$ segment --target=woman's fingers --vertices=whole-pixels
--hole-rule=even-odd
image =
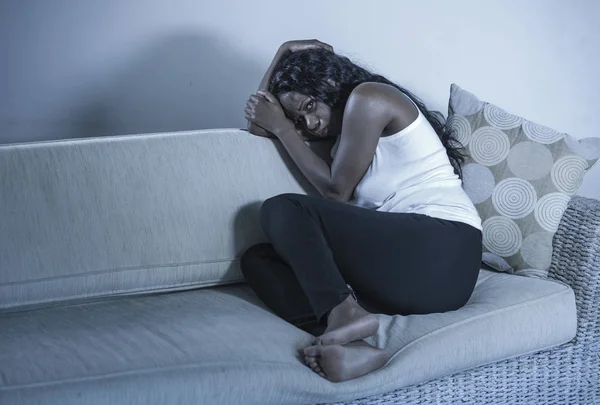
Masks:
[[[254,113],[256,109],[256,103],[249,101],[248,101],[244,109],[245,112]]]
[[[245,113],[247,118],[249,116],[253,118],[254,118],[255,114],[255,105],[252,103],[248,102],[245,107],[244,110]]]
[[[260,103],[265,101],[264,97],[259,95],[251,95],[246,104],[246,107],[254,110],[257,106]]]

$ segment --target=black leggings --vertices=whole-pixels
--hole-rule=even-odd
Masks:
[[[351,294],[348,284],[352,287],[361,305],[372,312],[395,314],[421,314],[454,310],[464,305],[472,294],[480,267],[481,255],[481,231],[464,223],[439,219],[418,214],[380,212],[318,197],[290,194],[284,194],[269,199],[262,204],[260,215],[261,225],[270,243],[256,245],[247,250],[241,260],[242,271],[247,281],[261,300],[281,318],[310,333],[319,334],[324,328],[327,313]]]

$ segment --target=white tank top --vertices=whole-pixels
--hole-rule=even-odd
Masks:
[[[437,134],[420,110],[418,117],[407,127],[395,134],[380,138],[371,164],[356,187],[350,203],[354,205],[386,212],[415,213],[437,218],[465,223],[481,230],[481,220],[476,209],[461,186],[461,181],[454,171],[446,152]],[[339,142],[339,138],[332,150],[332,157],[336,153]]]

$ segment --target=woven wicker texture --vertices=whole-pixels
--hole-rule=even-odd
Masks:
[[[553,241],[554,250],[549,277],[570,285],[575,292],[577,305],[578,327],[576,339],[557,348],[480,367],[450,376],[381,395],[334,405],[447,404],[507,404],[565,405],[576,404],[587,405],[600,404],[600,201],[577,196],[570,202]]]

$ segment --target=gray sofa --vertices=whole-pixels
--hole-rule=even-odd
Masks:
[[[327,382],[304,366],[297,352],[311,341],[311,336],[274,316],[242,281],[238,258],[248,246],[264,240],[256,218],[260,203],[274,194],[312,192],[308,185],[284,157],[277,142],[232,129],[69,140],[0,146],[0,404],[312,404],[316,403],[365,404],[600,404],[600,201],[578,197],[573,198],[556,234],[550,280],[530,278],[482,270],[470,302],[458,311],[418,316],[380,316],[381,328],[370,341],[392,356],[384,368],[362,378],[339,384]]]

